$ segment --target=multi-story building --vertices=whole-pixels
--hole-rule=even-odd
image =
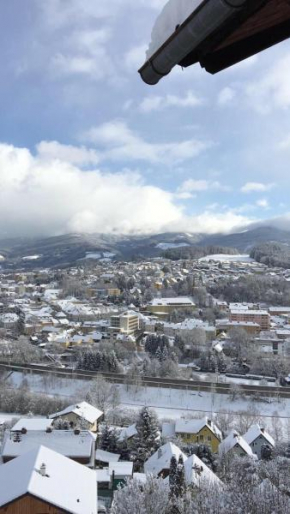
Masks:
[[[147,306],[146,310],[160,317],[168,316],[173,311],[179,309],[188,309],[193,311],[195,309],[195,305],[193,301],[190,297],[177,297],[175,298],[156,298],[151,301]]]
[[[111,328],[110,326],[111,331],[129,335],[136,333],[139,329],[139,317],[137,313],[133,311],[127,311],[122,314],[111,316]]]
[[[270,330],[270,316],[268,312],[264,310],[251,310],[242,309],[238,310],[230,310],[230,322],[248,322],[257,323],[261,328],[261,330]]]

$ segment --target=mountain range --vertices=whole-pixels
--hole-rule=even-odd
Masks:
[[[0,263],[3,268],[17,269],[21,268],[28,269],[39,267],[63,267],[73,265],[84,260],[117,259],[127,260],[137,256],[147,258],[161,256],[167,249],[197,246],[215,246],[235,248],[239,253],[249,253],[254,246],[266,242],[277,242],[290,245],[290,232],[271,227],[260,227],[239,233],[210,235],[189,233],[165,233],[154,235],[139,236],[102,234],[68,234],[60,236],[33,239],[21,238],[0,240]]]

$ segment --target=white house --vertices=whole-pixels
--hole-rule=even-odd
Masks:
[[[246,456],[255,457],[250,446],[243,437],[239,435],[239,434],[236,430],[232,430],[226,438],[220,443],[218,451],[220,456],[224,456],[230,452],[234,453],[239,456]]]
[[[252,425],[243,437],[248,444],[251,448],[254,454],[260,459],[262,455],[262,446],[269,446],[272,450],[275,446],[275,442],[271,435],[266,432],[264,428],[261,428],[257,423],[256,425]]]
[[[187,456],[174,444],[169,442],[161,447],[146,461],[144,465],[144,469],[145,473],[149,473],[160,476],[161,475],[164,477],[168,476],[170,467],[170,464],[172,456],[175,456],[178,461],[180,454],[185,462]]]

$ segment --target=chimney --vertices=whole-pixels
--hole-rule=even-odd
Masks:
[[[40,475],[44,477],[46,476],[46,464],[44,463],[43,462],[40,468]]]
[[[51,427],[47,427],[46,429],[46,433],[52,433],[52,428]]]
[[[80,429],[76,428],[75,430],[74,428],[74,433],[75,435],[79,435],[80,433]]]
[[[210,427],[212,423],[211,419],[208,419],[208,424]]]
[[[265,431],[265,429],[263,428],[261,428],[261,432],[264,433]]]

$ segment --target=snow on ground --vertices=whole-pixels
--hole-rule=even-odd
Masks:
[[[88,259],[99,259],[101,258],[101,254],[99,253],[87,252],[85,258]]]
[[[157,248],[164,250],[178,248],[185,247],[189,247],[190,245],[186,243],[160,243],[156,245],[156,249]]]
[[[151,36],[151,41],[146,56],[148,60],[159,48],[175,31],[177,25],[181,25],[204,0],[169,0],[164,7],[157,19],[154,25]]]
[[[208,261],[225,262],[238,262],[249,263],[254,262],[254,259],[250,258],[251,257],[247,254],[236,255],[226,254],[217,254],[213,255],[210,255],[200,258],[199,261],[210,262]]]
[[[106,258],[111,258],[115,256],[117,254],[110,252],[103,252],[103,256]]]
[[[278,412],[284,418],[290,417],[290,399],[285,399],[278,401],[277,397],[270,397],[271,389],[269,387],[269,397],[264,401],[252,401],[248,398],[230,401],[228,395],[211,392],[203,392],[188,390],[181,390],[162,388],[140,387],[121,385],[118,386],[122,406],[132,409],[138,409],[142,406],[146,406],[155,408],[160,418],[169,418],[176,419],[190,413],[213,414],[222,411],[229,411],[234,413],[240,411],[247,411],[254,406],[261,415],[266,417],[266,420]],[[25,376],[19,372],[14,372],[9,378],[8,383],[13,387],[23,387],[23,378],[31,391],[51,395],[80,400],[84,398],[90,386],[90,381],[75,379],[73,380],[59,377],[33,374],[28,374]]]
[[[42,256],[40,255],[30,255],[32,256],[28,256],[22,257],[22,260],[28,260],[26,261],[32,260],[36,260],[40,258]]]

